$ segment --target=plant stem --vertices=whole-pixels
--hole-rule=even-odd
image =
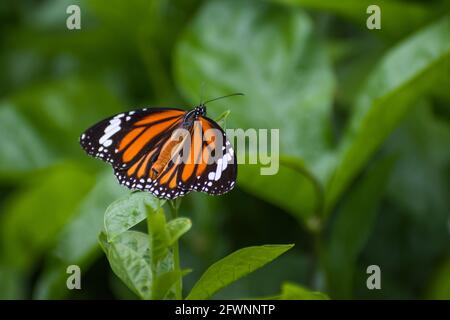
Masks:
[[[180,278],[178,282],[177,280],[175,292],[177,301],[182,299],[182,280],[180,264],[179,251],[179,240],[175,241],[175,242],[173,246],[174,264],[174,269],[175,271],[179,271],[180,275]],[[177,200],[172,200],[169,202],[172,214],[171,213],[172,219],[176,219],[178,216],[178,212],[180,203],[177,198]]]
[[[150,215],[152,214],[152,209],[148,208],[147,209],[147,219],[148,239],[148,243],[149,249],[152,248],[153,244],[152,241],[153,243],[152,235],[151,219]],[[152,279],[156,279],[157,273],[156,275],[155,269],[156,271],[156,264],[154,260],[154,259],[153,255],[150,259],[151,271]]]

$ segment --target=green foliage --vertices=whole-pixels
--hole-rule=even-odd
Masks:
[[[3,100],[0,104],[0,147],[4,150],[0,155],[0,175],[7,176],[21,174],[45,167],[64,157],[68,159],[82,155],[76,142],[81,132],[92,124],[90,119],[98,119],[107,115],[111,112],[120,112],[120,106],[117,100],[102,86],[97,83],[79,79],[70,78],[61,82],[37,86],[26,91],[17,93],[9,99]]]
[[[427,298],[432,299],[446,300],[450,299],[450,260],[446,260],[440,267],[436,275],[431,284]]]
[[[176,77],[181,89],[191,101],[196,101],[203,82],[208,83],[208,96],[219,96],[229,92],[245,92],[246,96],[238,99],[217,101],[212,108],[215,113],[229,109],[233,114],[229,122],[232,127],[247,128],[281,128],[280,155],[296,156],[299,167],[306,161],[308,168],[297,172],[283,165],[276,176],[265,177],[258,174],[256,166],[241,166],[239,183],[244,188],[286,209],[299,217],[308,217],[316,205],[317,199],[308,171],[316,171],[320,180],[328,174],[330,143],[330,117],[334,80],[330,63],[323,50],[323,40],[314,32],[312,20],[302,11],[290,11],[284,8],[274,8],[262,4],[255,7],[251,1],[213,1],[204,6],[192,25],[185,31],[176,51]],[[296,196],[286,200],[285,188],[297,188]],[[314,84],[320,79],[320,87]],[[234,21],[233,25],[228,24],[230,19]],[[265,21],[263,28],[259,22]]]
[[[59,231],[74,215],[84,196],[92,186],[93,180],[84,170],[72,165],[62,165],[38,175],[31,181],[29,186],[14,194],[6,206],[1,223],[1,244],[8,244],[3,251],[3,257],[7,263],[20,270],[30,269],[35,259],[52,245],[53,238],[57,235]],[[73,183],[76,188],[61,188],[55,189],[55,185],[63,185],[68,182]],[[37,207],[40,211],[40,215],[34,214]]]
[[[115,178],[111,175],[109,171],[99,172],[96,182],[81,202],[73,218],[60,232],[56,239],[55,244],[46,260],[45,267],[37,283],[33,296],[38,299],[60,299],[67,296],[70,293],[65,284],[67,276],[66,269],[68,265],[77,265],[84,269],[88,269],[99,255],[100,251],[98,244],[97,235],[103,228],[104,222],[103,217],[100,213],[113,201],[117,198],[125,194],[126,190],[115,183]]]
[[[129,196],[127,196],[120,200],[117,200],[108,207],[105,213],[104,222],[105,230],[109,241],[113,240],[118,235],[129,229],[144,220],[147,215],[147,206],[149,206],[156,211],[161,204],[154,198],[142,193],[134,193]]]
[[[100,244],[108,257],[111,267],[118,277],[133,291],[140,297],[144,299],[149,299],[152,293],[151,290],[153,279],[150,265],[145,257],[148,253],[148,245],[147,236],[140,232],[130,231],[126,231],[115,238],[108,243],[107,236],[103,233],[99,236]]]
[[[284,300],[329,300],[329,297],[325,294],[318,292],[313,292],[301,286],[289,282],[282,285],[282,291],[279,299]]]
[[[418,3],[407,3],[396,1],[383,0],[374,2],[369,0],[343,0],[339,1],[325,0],[275,0],[275,1],[286,4],[299,6],[310,9],[329,12],[350,20],[358,27],[362,29],[366,27],[366,22],[367,16],[364,14],[369,6],[375,4],[380,7],[383,21],[382,27],[383,31],[381,35],[387,37],[400,37],[431,21],[435,14],[432,9],[437,10],[437,6],[430,9],[426,5]]]
[[[265,246],[248,247],[235,252],[215,263],[207,270],[197,282],[187,297],[187,299],[197,300],[210,298],[219,290],[242,277],[265,265],[294,246],[292,245],[263,245]]]
[[[355,184],[355,191],[346,198],[338,211],[338,215],[333,224],[332,231],[324,255],[326,271],[328,279],[329,288],[336,298],[340,298],[347,299],[351,297],[354,273],[354,266],[359,255],[370,235],[382,194],[383,194],[392,166],[392,159],[388,158],[379,161],[373,165],[362,179]]]
[[[181,292],[177,291],[177,286],[189,271],[180,269],[178,260],[177,243],[178,239],[191,228],[191,223],[189,219],[181,217],[166,222],[166,217],[162,206],[162,202],[146,193],[133,193],[127,197],[115,202],[105,212],[105,232],[100,233],[99,240],[101,245],[108,258],[113,271],[137,296],[143,299],[181,299]],[[192,289],[187,299],[206,299],[222,288],[270,262],[292,247],[292,245],[267,245],[265,246],[244,248],[215,263],[209,268]],[[137,220],[143,221],[135,217],[143,215],[147,218],[148,234],[131,230]],[[114,228],[108,228],[108,224],[112,222]]]
[[[73,2],[50,0],[0,8],[0,41],[0,221],[0,297],[50,299],[75,298],[135,298],[152,299],[269,297],[283,299],[357,298],[449,298],[449,243],[450,184],[449,115],[450,15],[448,1],[376,1],[381,9],[381,30],[366,29],[368,0],[258,0],[114,1],[106,5],[101,1],[77,0]],[[237,187],[227,195],[216,198],[197,193],[185,197],[179,211],[173,203],[159,201],[144,193],[132,193],[118,184],[109,166],[86,156],[77,142],[81,132],[101,119],[121,111],[154,105],[189,108],[209,98],[241,91],[246,95],[208,103],[208,115],[227,128],[280,129],[279,172],[275,175],[260,175],[265,166],[260,150],[247,150],[247,163],[239,165]],[[381,266],[383,290],[366,290],[366,267],[372,263]],[[68,4],[81,5],[83,29],[68,31],[65,22]],[[74,263],[82,269],[82,290],[68,290],[66,268]],[[296,247],[259,271],[243,276],[280,255],[289,246],[259,247],[261,243],[296,243]],[[249,154],[258,156],[258,164],[248,164]],[[108,261],[114,273],[106,272]],[[241,159],[244,150],[236,150]]]
[[[367,84],[359,94],[348,130],[343,138],[339,164],[333,177],[328,187],[327,198],[328,207],[332,206],[343,190],[371,155],[402,118],[419,95],[432,87],[439,74],[447,72],[446,67],[450,62],[450,45],[448,33],[450,26],[450,16],[447,16],[406,40],[386,54],[369,77]]]

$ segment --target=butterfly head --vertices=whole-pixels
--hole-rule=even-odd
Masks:
[[[200,104],[199,106],[195,107],[194,112],[195,119],[196,118],[198,118],[200,116],[205,116],[206,114],[206,108],[205,104]]]

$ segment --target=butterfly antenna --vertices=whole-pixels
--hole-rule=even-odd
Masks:
[[[200,104],[198,105],[202,105],[203,103],[202,104],[204,92],[205,83],[206,82],[202,81],[200,89]]]
[[[207,103],[215,101],[221,99],[233,96],[244,96],[244,94],[242,93],[234,93],[232,94],[231,94],[223,96],[218,97],[204,102],[203,105]]]

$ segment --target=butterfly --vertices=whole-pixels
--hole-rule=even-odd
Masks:
[[[147,108],[121,113],[101,121],[86,130],[79,138],[80,144],[87,154],[111,164],[119,183],[133,190],[148,191],[158,198],[173,199],[187,194],[191,191],[198,191],[213,195],[223,194],[233,189],[237,175],[237,162],[233,148],[224,131],[216,122],[206,116],[206,103],[226,97],[243,94],[237,93],[206,101],[188,111],[176,108]]]

